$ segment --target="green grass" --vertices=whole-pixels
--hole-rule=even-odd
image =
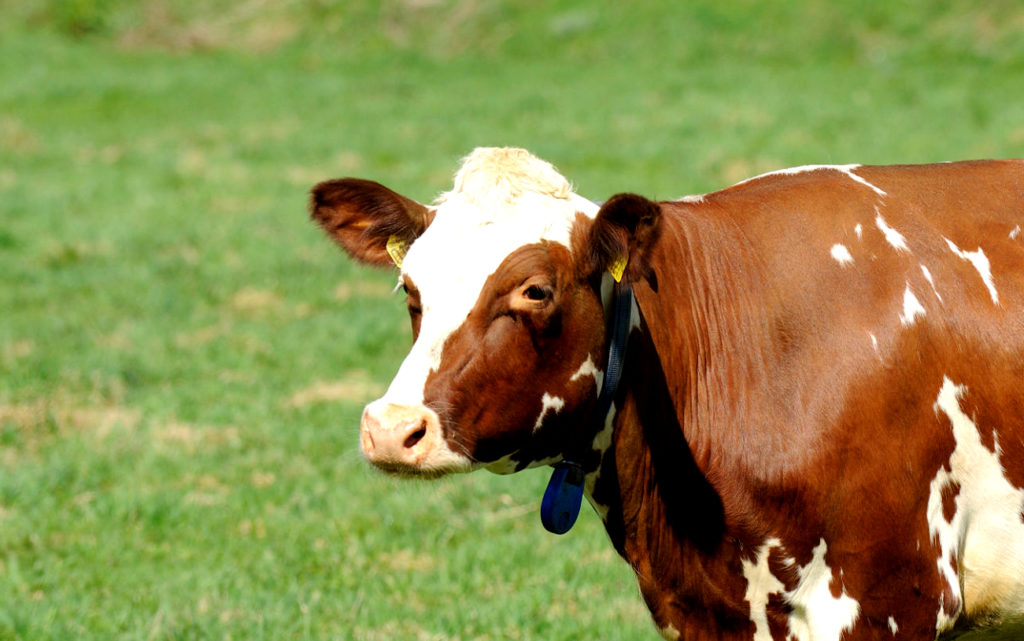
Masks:
[[[423,201],[447,187],[459,158],[477,144],[526,146],[556,164],[588,198],[601,199],[624,189],[662,198],[711,190],[764,170],[820,162],[909,162],[1024,154],[1024,12],[1016,2],[718,2],[352,1],[340,9],[319,1],[60,0],[0,4],[0,639],[656,639],[630,570],[615,557],[592,513],[563,539],[543,532],[537,514],[544,473],[497,477],[484,473],[432,483],[398,482],[374,473],[359,458],[356,430],[361,405],[384,387],[409,345],[407,322],[390,275],[353,266],[305,220],[305,192],[317,180],[345,174],[374,178]]]

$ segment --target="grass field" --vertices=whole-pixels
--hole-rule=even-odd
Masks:
[[[423,201],[447,187],[459,158],[476,145],[523,145],[553,162],[591,199],[626,190],[667,198],[714,189],[764,170],[821,162],[911,162],[1024,155],[1024,8],[1016,0],[921,2],[591,2],[508,0],[354,0],[335,7],[322,0],[139,0],[0,0],[0,639],[305,639],[524,640],[656,638],[628,567],[615,557],[595,516],[587,513],[568,537],[545,534],[536,515],[545,474],[498,477],[484,473],[432,483],[397,482],[375,473],[359,458],[356,429],[361,405],[383,389],[410,344],[402,302],[391,293],[393,275],[354,267],[306,221],[305,198],[313,182],[342,174],[374,178]]]

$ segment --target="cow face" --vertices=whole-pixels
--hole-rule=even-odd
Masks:
[[[567,181],[547,163],[516,149],[479,149],[469,156],[456,176],[454,188],[429,208],[369,181],[346,179],[324,182],[312,189],[312,217],[355,259],[376,266],[400,263],[399,285],[406,293],[414,344],[384,396],[365,407],[361,424],[361,446],[368,460],[387,472],[431,476],[483,467],[503,473],[558,460],[569,445],[583,437],[586,415],[596,399],[605,358],[605,306],[612,278],[602,271],[614,260],[628,259],[627,281],[643,275],[645,267],[638,244],[656,227],[657,207],[645,200],[638,210],[639,197],[619,196],[602,209],[572,193]]]

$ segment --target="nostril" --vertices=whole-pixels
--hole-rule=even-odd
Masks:
[[[407,449],[413,448],[418,443],[426,436],[427,429],[426,428],[426,419],[420,421],[418,428],[411,432],[404,441],[403,446]]]

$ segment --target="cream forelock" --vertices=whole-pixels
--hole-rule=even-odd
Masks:
[[[455,176],[453,188],[440,196],[436,201],[435,220],[427,231],[411,248],[418,254],[433,253],[435,261],[442,256],[454,256],[468,259],[470,254],[481,252],[488,256],[487,264],[495,259],[499,262],[518,247],[542,241],[557,242],[571,249],[570,235],[578,212],[593,219],[599,209],[597,205],[573,193],[571,184],[549,163],[520,148],[479,147],[466,156]],[[476,261],[459,267],[462,271],[476,267]],[[493,268],[483,273],[489,276]]]
[[[499,203],[509,205],[514,203],[525,194],[531,193],[561,200],[569,200],[572,190],[571,184],[549,163],[533,155],[525,149],[513,148],[481,147],[476,149],[463,159],[462,166],[455,175],[453,189],[440,197],[439,204],[458,194],[469,203],[484,206],[493,206]]]

